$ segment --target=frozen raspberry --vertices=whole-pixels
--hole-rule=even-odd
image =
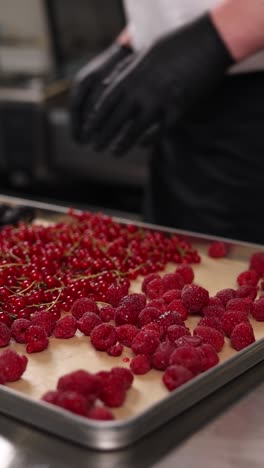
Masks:
[[[160,338],[162,338],[164,335],[163,328],[162,330],[158,323],[154,322],[151,322],[145,325],[141,328],[142,331],[147,330],[153,331],[157,333]]]
[[[57,338],[63,339],[67,339],[71,338],[75,335],[77,328],[77,323],[76,319],[72,316],[65,316],[65,317],[61,319],[56,323],[53,331],[53,335]]]
[[[48,336],[50,336],[52,333],[55,325],[55,321],[53,315],[47,311],[37,311],[31,315],[31,320],[32,324],[44,327]]]
[[[110,407],[118,407],[122,406],[125,400],[126,396],[126,389],[122,381],[119,376],[114,375],[110,372],[107,377],[104,379],[101,391],[99,397],[102,402],[106,405]]]
[[[117,340],[117,333],[115,327],[109,324],[101,324],[94,328],[91,333],[90,338],[91,338],[91,342],[95,349],[102,351],[106,351],[108,349],[112,346],[116,344]]]
[[[216,319],[220,320],[223,316],[225,312],[225,309],[222,304],[221,306],[218,305],[208,305],[202,309],[202,314],[206,317],[216,318]]]
[[[209,344],[202,344],[201,346],[197,348],[201,358],[201,364],[202,372],[203,372],[213,367],[218,364],[219,360],[219,358],[214,348],[214,347]]]
[[[130,364],[130,367],[134,374],[138,375],[142,375],[145,374],[150,371],[151,367],[151,363],[150,358],[148,355],[142,355],[140,354],[135,357],[132,360]]]
[[[174,289],[182,289],[184,285],[184,281],[182,276],[178,273],[167,273],[169,274],[165,274],[162,279],[161,279],[164,291],[165,292]]]
[[[153,331],[148,331],[144,330],[146,331],[140,331],[135,337],[132,343],[131,347],[134,353],[137,354],[146,354],[150,355],[154,353],[160,342],[160,341],[159,337],[157,333]]]
[[[182,276],[184,283],[185,284],[189,284],[193,282],[194,278],[194,272],[191,266],[187,265],[181,265],[176,268],[176,273],[180,274]]]
[[[179,289],[172,289],[174,290],[169,290],[165,292],[162,296],[162,298],[165,302],[166,304],[170,304],[172,301],[177,300],[181,298],[181,290]]]
[[[132,342],[135,337],[139,332],[139,329],[134,326],[135,325],[125,324],[127,325],[122,325],[116,328],[117,337],[119,342],[121,342],[124,346],[131,347],[132,343]]]
[[[110,372],[111,372],[111,374],[117,377],[123,385],[126,390],[128,390],[132,385],[134,378],[132,372],[128,369],[121,367],[113,367]]]
[[[232,311],[227,311],[224,315],[222,321],[222,326],[223,330],[226,335],[226,336],[230,337],[233,330],[236,325],[242,322],[248,322],[248,320],[247,316],[243,311],[235,310],[230,310]]]
[[[82,416],[86,416],[88,408],[87,402],[86,398],[82,395],[74,391],[69,391],[65,392],[58,392],[58,394],[55,401],[55,405],[60,407],[73,413]]]
[[[215,329],[210,327],[201,326],[197,326],[194,331],[194,335],[199,336],[202,338],[205,344],[209,344],[213,346],[216,351],[219,352],[221,351],[224,345],[224,337],[222,333]]]
[[[19,380],[24,372],[26,368],[28,360],[26,356],[17,354],[15,351],[8,349],[1,353],[0,358],[0,374],[4,379],[5,382],[11,382]]]
[[[157,279],[160,279],[160,275],[156,273],[150,273],[144,278],[141,289],[146,295],[147,291],[147,287],[150,282]]]
[[[11,337],[11,332],[7,325],[3,324],[5,323],[0,323],[0,347],[4,347],[8,345],[10,341]]]
[[[220,320],[217,318],[205,316],[199,321],[198,326],[205,326],[209,327],[214,328],[220,332],[223,333],[222,325]]]
[[[104,421],[113,420],[115,419],[113,414],[106,408],[102,407],[94,407],[90,409],[87,414],[87,418],[96,420],[100,421],[100,420]]]
[[[226,288],[226,289],[221,290],[217,292],[216,297],[218,297],[221,301],[224,307],[225,307],[227,303],[230,299],[234,299],[236,296],[236,292],[235,290],[230,288]]]
[[[27,353],[31,353],[40,352],[44,350],[48,347],[49,343],[48,337],[44,339],[40,340],[35,340],[29,341],[26,347],[26,349]]]
[[[150,301],[147,305],[149,307],[153,307],[157,308],[163,312],[167,311],[166,310],[166,303],[164,299],[162,298],[158,298]]]
[[[128,306],[124,305],[121,305],[115,309],[115,322],[117,326],[123,325],[126,324],[131,324],[135,325],[138,321],[138,313],[133,310],[131,310]]]
[[[138,316],[141,311],[146,305],[146,296],[143,294],[138,293],[134,293],[126,296],[122,298],[119,305],[125,306],[127,307]]]
[[[179,314],[184,321],[188,318],[188,311],[184,305],[183,304],[181,299],[179,299],[172,301],[167,307],[167,311],[173,311],[179,313]]]
[[[32,341],[37,341],[47,339],[47,334],[45,329],[43,326],[35,325],[31,325],[27,330],[25,334],[25,338],[27,343],[31,342]]]
[[[166,369],[163,375],[163,382],[169,391],[172,391],[179,387],[193,378],[193,375],[191,371],[187,368],[181,365],[172,365]]]
[[[249,322],[242,322],[237,325],[234,328],[230,337],[233,348],[237,350],[237,351],[241,350],[246,347],[255,342],[255,338],[252,326]]]
[[[264,274],[264,252],[259,252],[254,254],[253,254],[250,259],[250,269],[256,271],[259,275],[261,278]]]
[[[181,337],[186,335],[190,335],[190,331],[187,327],[179,325],[173,325],[167,328],[167,336],[169,340],[169,341],[174,342]]]
[[[158,308],[152,307],[147,306],[141,311],[138,317],[138,322],[140,326],[141,327],[142,327],[147,324],[154,321],[156,319],[161,315],[161,311]]]
[[[92,312],[97,314],[99,311],[98,307],[95,301],[89,298],[84,297],[76,300],[73,304],[71,310],[72,315],[78,320],[85,314],[83,313]]]
[[[47,402],[51,404],[56,405],[58,397],[58,395],[61,393],[57,390],[55,391],[47,391],[43,396],[42,394],[41,400]]]
[[[215,296],[211,297],[209,297],[209,299],[208,306],[217,305],[223,307],[223,303],[222,303],[221,299]]]
[[[116,357],[120,356],[122,353],[124,348],[123,344],[119,343],[116,343],[116,344],[107,349],[107,354],[111,356]]]
[[[176,347],[187,346],[197,347],[201,345],[203,343],[203,339],[202,338],[198,336],[194,336],[184,335],[175,341],[175,343]]]
[[[83,395],[86,399],[87,397],[89,402],[93,402],[99,394],[101,390],[102,383],[99,377],[81,369],[64,375],[60,377],[57,383],[57,390],[65,392],[69,391],[73,391]]]
[[[114,320],[115,316],[116,309],[114,307],[110,306],[105,306],[107,307],[102,307],[99,314],[102,321],[103,322],[107,323],[108,322]]]
[[[149,299],[156,299],[162,297],[162,296],[165,291],[164,292],[164,287],[161,279],[154,279],[156,280],[152,280],[147,286],[146,290],[146,294]]]
[[[191,371],[193,375],[198,375],[201,371],[201,360],[200,355],[196,348],[191,346],[185,345],[186,346],[179,347],[175,349],[171,355],[170,360],[170,365],[180,365],[184,367],[185,367]]]
[[[167,341],[160,343],[160,344],[154,353],[152,357],[152,367],[158,370],[165,370],[169,365],[170,357],[172,353],[175,349],[175,344],[172,343],[172,342]]]
[[[94,328],[102,323],[102,321],[100,317],[96,314],[92,312],[88,312],[84,314],[83,315],[80,320],[78,320],[77,324],[78,328],[84,335],[89,336],[90,336],[91,332]]]
[[[128,294],[128,287],[125,285],[121,285],[111,284],[107,290],[106,293],[106,302],[110,304],[115,307],[119,305],[121,299]]]
[[[226,311],[235,310],[240,310],[240,311],[245,313],[245,316],[249,316],[247,315],[251,313],[253,307],[253,303],[251,299],[247,298],[234,298],[236,299],[231,299],[226,305]]]
[[[264,321],[264,298],[261,298],[253,303],[253,307],[252,314],[253,318],[258,321]]]
[[[18,343],[25,343],[27,342],[25,336],[26,331],[32,324],[30,320],[24,319],[20,318],[22,319],[16,319],[13,323],[11,327],[11,335],[15,340]]]
[[[241,272],[237,278],[237,282],[240,286],[247,285],[256,286],[258,282],[259,278],[259,274],[256,271],[252,270]]]
[[[227,253],[227,247],[225,243],[221,241],[215,241],[211,243],[208,248],[208,256],[212,258],[221,258],[226,257]]]
[[[197,313],[201,311],[208,303],[209,299],[209,295],[208,291],[200,286],[192,284],[184,286],[184,287],[182,291],[182,295],[181,298],[183,303],[186,308],[192,312]]]
[[[247,298],[252,300],[253,301],[254,301],[257,295],[257,288],[253,286],[247,285],[243,285],[238,288],[236,292],[236,297],[239,298]]]

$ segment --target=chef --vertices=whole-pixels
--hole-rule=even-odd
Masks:
[[[126,0],[125,5],[129,20],[127,29],[117,38],[116,42],[79,72],[74,84],[71,105],[72,125],[75,139],[84,143],[92,143],[97,151],[110,150],[117,155],[125,155],[136,143],[151,141],[150,180],[146,191],[145,220],[156,224],[221,236],[264,243],[264,225],[260,211],[263,198],[264,148],[264,0]]]

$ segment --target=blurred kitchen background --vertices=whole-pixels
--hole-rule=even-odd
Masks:
[[[147,178],[147,163],[148,155],[146,149],[137,148],[124,158],[116,159],[107,154],[95,154],[91,148],[78,146],[71,139],[68,110],[69,94],[72,78],[79,67],[107,47],[122,29],[126,21],[123,7],[122,0],[0,0],[0,193],[77,206],[140,217],[144,190]]]

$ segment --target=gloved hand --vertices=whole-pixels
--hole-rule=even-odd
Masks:
[[[197,104],[212,91],[223,77],[226,70],[234,61],[219,35],[208,14],[157,41],[149,50],[135,57],[121,73],[113,73],[108,86],[103,93],[97,104],[94,115],[87,130],[87,136],[99,152],[114,142],[113,153],[120,154],[131,148],[145,132],[161,121],[167,125],[174,124],[188,112],[197,109]]]
[[[92,60],[83,68],[79,72],[76,77],[74,82],[70,99],[70,113],[72,134],[74,139],[79,142],[84,142],[85,138],[85,124],[86,120],[89,120],[89,116],[99,96],[101,95],[105,85],[104,82],[105,78],[112,72],[115,67],[132,54],[132,49],[114,42],[109,48]]]

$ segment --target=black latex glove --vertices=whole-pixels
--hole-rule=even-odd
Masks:
[[[132,50],[128,47],[122,46],[117,43],[114,43],[102,53],[93,59],[83,68],[78,73],[74,82],[70,99],[70,111],[71,125],[73,137],[77,142],[85,142],[85,124],[86,120],[89,120],[89,116],[99,96],[101,95],[105,85],[104,81],[108,75],[112,72],[115,67],[132,54]]]
[[[98,101],[95,114],[87,130],[87,134],[97,150],[103,150],[114,142],[113,153],[120,154],[131,148],[145,132],[161,121],[167,125],[173,124],[189,111],[197,109],[198,102],[212,90],[223,77],[226,70],[233,62],[232,58],[211,21],[210,16],[206,14],[190,24],[164,37],[154,44],[150,49],[136,57],[125,69],[121,74],[113,74],[110,83]]]

